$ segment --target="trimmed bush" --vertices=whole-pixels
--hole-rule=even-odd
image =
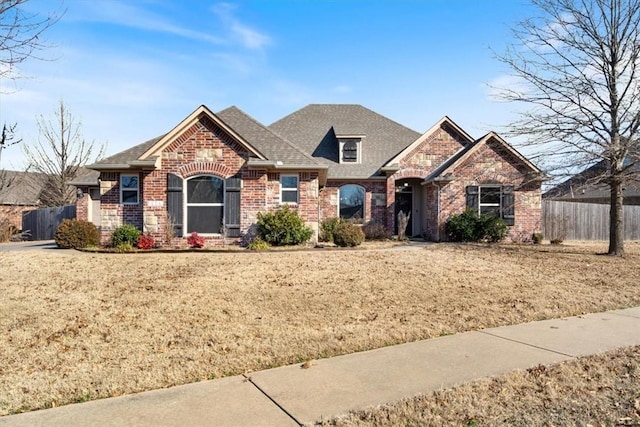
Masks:
[[[481,236],[480,240],[486,241],[490,243],[496,243],[502,241],[507,235],[509,230],[507,225],[504,220],[492,215],[483,215],[479,217],[479,235]]]
[[[533,233],[532,235],[532,239],[533,243],[537,245],[542,243],[544,237],[542,233]]]
[[[455,214],[450,216],[446,223],[445,228],[450,240],[457,241],[467,242],[480,240],[479,229],[478,231],[479,216],[476,210],[467,209],[461,214]]]
[[[203,248],[205,245],[205,238],[199,235],[198,234],[198,233],[194,231],[191,234],[187,239],[188,245],[192,248]]]
[[[273,212],[258,213],[258,219],[257,224],[259,237],[269,244],[276,246],[291,245],[295,245],[303,243],[309,240],[313,234],[313,230],[305,225],[304,222],[297,212],[290,209],[288,205],[285,206]]]
[[[155,240],[152,236],[148,235],[140,235],[138,238],[137,243],[136,245],[138,249],[148,250],[153,248],[155,244]]]
[[[86,221],[78,221],[76,220],[64,219],[57,229],[54,237],[56,244],[61,248],[68,249],[72,248],[74,249],[85,248],[89,246],[97,246],[100,242],[100,236],[96,227],[93,223]]]
[[[336,228],[333,234],[334,243],[338,246],[345,247],[352,247],[359,246],[365,240],[365,235],[360,226],[350,223],[345,222],[341,222]]]
[[[341,222],[340,218],[335,217],[326,219],[321,222],[320,227],[319,240],[323,242],[328,242],[333,243],[333,235],[336,228]]]
[[[373,222],[373,221],[366,224],[361,228],[363,232],[366,240],[385,240],[389,238],[389,234],[386,229],[384,225],[378,222]]]
[[[478,215],[477,211],[471,209],[467,209],[461,214],[455,214],[450,216],[446,223],[446,231],[450,241],[475,242],[485,241],[493,243],[498,242],[504,239],[508,233],[508,227],[503,220],[492,215]]]
[[[111,237],[111,243],[113,247],[117,247],[124,243],[127,243],[133,247],[136,243],[141,233],[134,225],[129,224],[125,224],[113,230]]]

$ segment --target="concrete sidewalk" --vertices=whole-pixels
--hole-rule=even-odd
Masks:
[[[599,353],[627,346],[640,345],[640,307],[630,309],[482,330],[315,361],[307,369],[294,365],[233,377],[55,408],[0,418],[0,426],[165,426],[188,425],[244,426],[293,426],[312,423],[354,410],[385,403],[478,379],[538,365],[558,362],[581,356]]]

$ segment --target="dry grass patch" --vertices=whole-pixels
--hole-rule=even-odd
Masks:
[[[549,366],[539,366],[489,379],[476,381],[454,388],[439,391],[368,410],[355,412],[322,424],[341,427],[354,426],[452,426],[636,426],[640,425],[640,347],[632,347]]]
[[[624,259],[593,255],[606,246],[483,246],[442,244],[420,249],[248,253],[110,254],[47,251],[29,252],[0,252],[0,307],[0,415],[196,381],[475,329],[640,305],[640,244],[627,244],[628,256]]]

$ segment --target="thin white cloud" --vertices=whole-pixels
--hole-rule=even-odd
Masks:
[[[270,45],[272,41],[268,35],[262,33],[257,30],[252,28],[238,20],[235,15],[235,12],[237,8],[235,5],[228,3],[218,3],[210,9],[217,15],[224,25],[226,25],[234,39],[240,42],[241,45],[249,49],[258,50]]]
[[[161,15],[150,11],[134,3],[117,1],[100,1],[93,0],[89,1],[82,1],[73,4],[74,7],[69,9],[66,17],[70,20],[85,22],[99,22],[156,32],[171,34],[190,39],[198,40],[215,44],[227,44],[223,38],[174,24]]]

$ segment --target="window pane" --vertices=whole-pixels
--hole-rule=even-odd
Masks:
[[[187,203],[223,203],[224,196],[223,191],[223,180],[213,176],[200,176],[187,180]]]
[[[298,177],[296,176],[281,176],[281,187],[284,189],[296,189],[297,191],[298,183]]]
[[[340,199],[340,218],[345,219],[354,219],[358,220],[364,218],[364,211],[365,189],[357,185],[346,185],[341,187],[339,191]]]
[[[297,191],[282,191],[282,196],[281,194],[282,202],[293,203],[297,203],[298,201],[298,195]]]
[[[208,234],[220,233],[222,228],[223,208],[222,206],[187,206],[188,233],[195,231],[199,233]]]
[[[500,204],[500,187],[480,187],[480,204]]]
[[[121,178],[121,184],[122,188],[137,189],[138,187],[138,176],[132,176],[122,175]]]
[[[483,215],[492,215],[499,218],[500,216],[500,210],[499,206],[481,206],[480,209],[480,214]]]
[[[122,191],[122,203],[133,204],[137,204],[138,202],[138,191],[134,190],[133,191],[129,190],[125,190],[127,191]]]

